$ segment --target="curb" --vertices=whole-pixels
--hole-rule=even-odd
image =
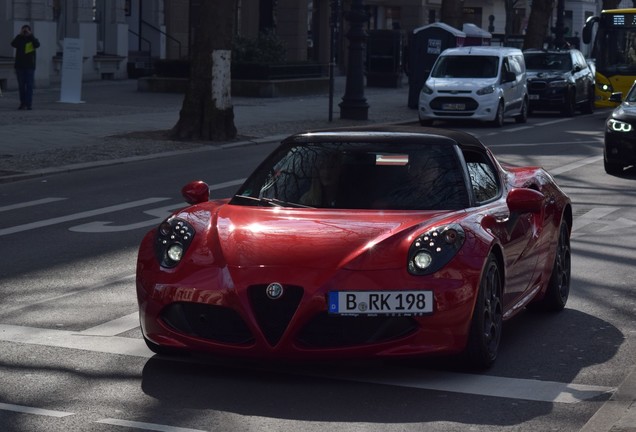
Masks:
[[[214,151],[225,149],[261,144],[267,144],[281,141],[289,135],[284,134],[248,140],[210,146],[206,146],[190,149],[161,152],[144,155],[113,159],[108,159],[100,161],[79,163],[50,168],[46,168],[29,171],[23,173],[4,176],[0,176],[0,184],[20,181],[52,175],[103,167],[133,162],[149,160],[191,153]]]

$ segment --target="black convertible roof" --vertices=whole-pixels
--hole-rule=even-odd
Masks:
[[[287,144],[291,143],[324,142],[338,140],[353,142],[389,142],[393,140],[397,143],[407,141],[412,142],[428,142],[439,144],[447,143],[451,145],[457,144],[461,147],[470,147],[484,150],[485,146],[474,136],[462,131],[439,128],[434,128],[415,126],[374,125],[326,129],[302,132],[286,138],[283,142]]]

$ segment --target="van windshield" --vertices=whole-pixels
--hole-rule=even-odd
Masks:
[[[430,75],[435,78],[493,78],[497,76],[498,68],[498,56],[452,55],[439,57]]]

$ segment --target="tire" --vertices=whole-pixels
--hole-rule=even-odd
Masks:
[[[576,107],[576,96],[574,92],[570,91],[567,96],[566,102],[562,110],[562,114],[566,116],[571,117],[575,115]]]
[[[607,174],[613,175],[617,175],[621,174],[623,170],[623,166],[620,164],[612,162],[608,162],[604,157],[604,169]]]
[[[495,117],[492,122],[493,127],[502,127],[504,123],[504,105],[503,101],[500,101],[498,105],[497,111]]]
[[[515,118],[516,123],[525,123],[527,122],[528,114],[528,102],[525,98],[522,103],[521,113],[517,116]]]
[[[564,309],[569,296],[571,273],[571,262],[569,230],[568,226],[566,222],[562,222],[560,228],[555,258],[553,267],[544,298],[533,308],[548,312],[557,312]]]
[[[594,112],[595,106],[595,97],[594,88],[592,88],[591,87],[589,96],[587,100],[583,104],[581,108],[582,113],[587,114],[591,114]]]
[[[470,367],[480,369],[489,368],[496,361],[503,326],[502,281],[502,275],[496,259],[491,254],[485,265],[480,284],[476,302],[471,322],[468,341],[465,354]]]

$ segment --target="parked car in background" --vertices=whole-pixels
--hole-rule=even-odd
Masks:
[[[527,78],[530,103],[530,112],[537,110],[556,110],[567,116],[573,116],[578,107],[583,113],[592,113],[594,109],[595,97],[595,74],[581,52],[575,49],[553,50],[543,50],[533,49],[523,51],[527,70]]]
[[[230,199],[209,199],[209,186],[202,181],[191,182],[181,190],[189,206],[177,211],[145,236],[139,249],[136,282],[142,334],[150,349],[158,353],[199,352],[254,359],[305,360],[354,358],[390,358],[463,353],[472,367],[488,368],[497,358],[503,323],[526,307],[560,312],[567,302],[570,284],[570,234],[572,226],[571,201],[542,168],[502,166],[478,139],[466,133],[435,128],[377,126],[308,132],[289,137],[265,159]]]
[[[513,118],[519,123],[526,123],[528,110],[528,96],[526,82],[526,71],[522,51],[518,49],[489,46],[470,46],[444,50],[434,64],[430,74],[420,92],[418,111],[419,121],[424,126],[432,124],[436,120],[477,120],[490,122],[497,127],[502,126],[505,118]]]
[[[620,174],[626,166],[632,165],[636,164],[636,81],[624,98],[621,92],[613,93],[610,97],[611,101],[620,103],[620,105],[614,109],[606,121],[604,140],[604,165],[605,171],[609,174]]]

